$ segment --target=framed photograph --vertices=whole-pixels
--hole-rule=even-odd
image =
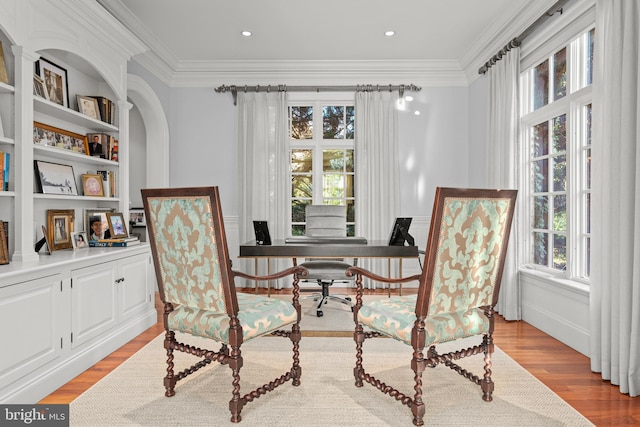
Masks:
[[[0,82],[7,84],[9,83],[9,80],[5,61],[3,49],[2,41],[0,41]]]
[[[83,174],[82,177],[83,189],[83,193],[85,196],[104,197],[104,191],[102,177],[100,174]]]
[[[111,238],[125,238],[129,237],[126,224],[122,213],[106,213]]]
[[[97,240],[109,238],[111,237],[106,214],[116,211],[112,208],[93,208],[84,210],[84,227],[90,240]]]
[[[50,250],[52,251],[64,249],[68,249],[73,247],[72,236],[74,225],[74,218],[75,214],[73,209],[68,210],[47,210],[48,238],[47,243],[51,243]]]
[[[35,169],[41,193],[45,194],[78,195],[75,179],[72,166],[47,162],[39,160],[35,160]]]
[[[9,261],[9,256],[7,240],[3,223],[0,220],[0,265],[9,264],[10,260]]]
[[[143,208],[133,208],[129,210],[129,213],[130,217],[129,221],[134,227],[138,226],[139,227],[146,227],[146,222],[144,210]]]
[[[87,151],[89,155],[103,158],[108,159],[110,135],[102,133],[92,133],[87,135],[88,145]]]
[[[83,114],[98,120],[101,120],[98,103],[98,101],[94,98],[86,96],[76,95],[78,107],[78,111]]]
[[[73,248],[74,250],[79,249],[87,248],[89,247],[88,242],[87,235],[85,231],[81,231],[77,232],[73,232],[72,235],[72,240]]]
[[[33,84],[33,94],[37,96],[48,100],[48,92],[47,92],[45,87],[44,80],[39,76],[35,74],[34,73]]]
[[[33,140],[34,144],[49,146],[67,150],[82,154],[88,154],[87,139],[85,135],[78,134],[62,129],[41,123],[38,122],[34,122],[34,127]]]
[[[40,58],[36,63],[36,72],[44,81],[49,101],[50,101],[68,108],[69,107],[67,71],[63,68],[44,58]]]
[[[52,250],[51,247],[51,242],[49,238],[49,234],[45,226],[43,224],[42,228],[43,236],[44,237],[47,248],[47,254],[50,255]]]

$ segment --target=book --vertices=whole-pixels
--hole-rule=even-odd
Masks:
[[[10,153],[0,151],[0,191],[9,191],[9,179],[10,157]]]
[[[138,245],[141,243],[140,240],[128,241],[113,241],[115,242],[105,241],[89,240],[89,247],[125,247]]]
[[[95,240],[98,242],[129,242],[137,240],[139,240],[138,237],[132,236],[124,238],[108,238]]]

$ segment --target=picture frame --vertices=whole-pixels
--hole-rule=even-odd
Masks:
[[[104,190],[102,178],[101,174],[82,174],[83,192],[84,196],[97,197],[104,197]]]
[[[77,231],[79,232],[74,232],[70,235],[72,235],[72,239],[73,249],[75,250],[88,248],[89,247],[87,235],[86,231]]]
[[[51,242],[49,238],[49,234],[46,227],[43,224],[42,227],[43,237],[44,237],[47,248],[47,254],[50,255],[51,255],[52,250],[51,247]]]
[[[106,213],[116,212],[114,208],[92,208],[90,209],[85,209],[84,214],[84,228],[87,233],[89,240],[98,240],[98,238],[110,238],[110,234]],[[102,225],[95,231],[91,225],[96,222]],[[100,235],[95,235],[97,230]]]
[[[97,120],[101,120],[98,102],[97,99],[88,96],[76,95],[77,102],[78,106],[78,111],[82,114],[88,116]]]
[[[128,233],[127,226],[122,213],[118,212],[112,212],[110,213],[106,213],[107,220],[111,237],[115,239],[125,238],[129,237]]]
[[[0,265],[5,265],[10,263],[7,240],[3,223],[0,220]]]
[[[48,93],[46,89],[44,81],[39,75],[35,74],[34,73],[33,82],[33,94],[44,99],[48,100]]]
[[[63,106],[69,108],[68,84],[67,77],[67,70],[45,58],[41,57],[36,63],[36,73],[43,79],[48,95],[48,99],[49,101]]]
[[[100,157],[105,159],[109,159],[109,143],[110,137],[108,134],[100,133],[91,133],[87,135],[87,149],[86,151],[88,155],[96,157]]]
[[[79,134],[38,122],[34,122],[33,140],[34,144],[53,147],[70,151],[82,154],[88,154],[87,136]]]
[[[143,208],[133,208],[129,210],[129,221],[133,227],[146,227],[146,222],[145,213]]]
[[[9,83],[9,81],[6,64],[4,56],[3,44],[1,40],[0,43],[0,82],[7,84]]]
[[[74,222],[75,212],[72,208],[67,210],[47,210],[47,222],[48,238],[47,242],[51,251],[73,248],[72,234],[74,230]]]
[[[34,160],[34,165],[37,177],[37,181],[39,185],[39,189],[42,194],[73,195],[78,195],[75,178],[72,166],[48,162],[40,160]]]

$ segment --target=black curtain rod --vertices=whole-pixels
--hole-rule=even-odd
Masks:
[[[478,74],[484,74],[509,51],[514,48],[520,46],[523,40],[544,23],[548,19],[558,12],[563,13],[563,6],[571,0],[559,0],[544,14],[541,16],[532,24],[527,28],[517,37],[508,42],[503,48],[486,62],[483,66],[478,69]]]
[[[398,91],[401,98],[405,91],[419,92],[422,88],[412,84],[404,85],[378,85],[364,84],[353,86],[298,86],[276,85],[259,85],[251,86],[245,85],[241,86],[231,85],[222,85],[214,89],[216,93],[222,93],[231,92],[234,100],[234,105],[237,105],[237,93],[242,91],[247,92],[269,92],[273,91],[294,92],[329,92],[374,91]]]

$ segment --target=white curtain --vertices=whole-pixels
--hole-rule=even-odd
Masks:
[[[602,373],[602,378],[620,387],[620,391],[635,396],[640,395],[640,134],[640,3],[636,0],[596,0],[596,33],[593,110],[592,176],[592,229],[590,315],[590,328],[591,370]]]
[[[516,47],[507,52],[505,56],[490,68],[487,73],[489,80],[489,99],[487,149],[487,184],[489,188],[496,188],[513,189],[517,188],[516,166],[518,162],[519,87],[520,61],[520,48]],[[512,228],[497,307],[497,311],[503,315],[507,320],[520,320],[521,318],[517,255],[517,214]]]
[[[291,233],[287,230],[289,175],[289,171],[287,115],[288,99],[286,92],[273,92],[247,93],[239,92],[238,97],[238,159],[239,233],[240,243],[255,239],[252,220],[267,220],[272,239],[283,238]],[[271,273],[283,268],[291,263],[272,261]],[[254,266],[245,261],[242,267],[242,271],[253,271]],[[275,287],[280,288],[283,283],[276,283]],[[263,275],[266,269],[260,271]]]
[[[400,211],[399,201],[398,154],[398,115],[396,107],[398,96],[398,92],[381,91],[359,92],[355,95],[355,129],[356,135],[355,162],[356,220],[356,235],[366,237],[371,240],[384,240],[388,238],[395,218]],[[382,275],[387,274],[388,262],[384,260],[358,260],[358,265]],[[385,285],[369,283],[364,286],[383,286]]]

